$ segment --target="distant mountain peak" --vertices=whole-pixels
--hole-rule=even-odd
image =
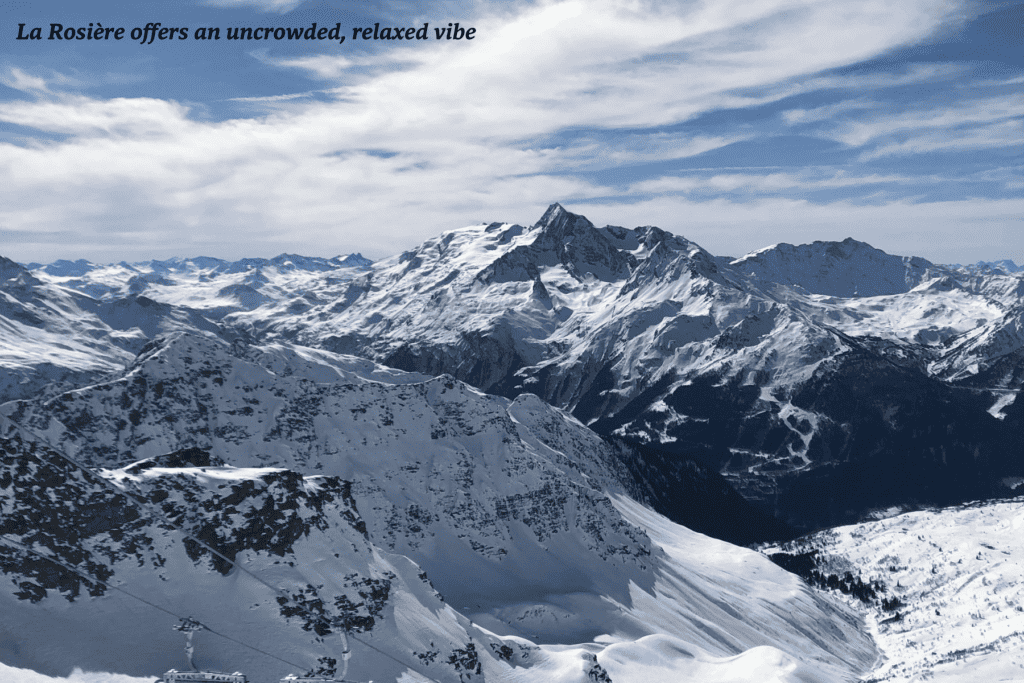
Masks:
[[[798,245],[779,243],[750,253],[733,261],[728,265],[759,281],[799,287],[808,293],[842,297],[857,297],[891,295],[908,292],[925,280],[949,271],[922,258],[891,255],[866,243],[849,237],[841,241],[820,241]]]
[[[25,268],[19,264],[5,257],[0,256],[0,280],[6,280],[17,277],[22,273],[27,272]]]
[[[596,228],[585,216],[572,213],[566,210],[557,202],[548,207],[541,219],[535,224],[534,228],[540,228],[543,234],[550,236],[551,238],[566,237],[583,234]]]
[[[634,257],[619,250],[602,231],[597,229],[586,217],[566,211],[560,204],[556,203],[549,206],[542,217],[530,230],[535,235],[532,242],[515,246],[496,259],[479,273],[477,279],[484,283],[536,280],[540,268],[561,265],[570,276],[579,280],[585,279],[588,273],[600,280],[611,281],[627,277],[635,263]],[[517,231],[518,226],[511,226],[499,240],[503,244],[510,242],[513,237],[523,233]]]
[[[81,277],[97,267],[86,259],[79,259],[75,261],[60,259],[42,268],[48,274],[60,277]]]
[[[949,268],[959,269],[963,269],[969,272],[990,272],[997,273],[1001,272],[1010,275],[1024,271],[1024,265],[1017,265],[1013,260],[1007,259],[1002,259],[995,261],[979,261],[971,265],[963,266],[960,264],[950,264]]]
[[[331,260],[342,267],[368,267],[373,265],[373,261],[364,257],[358,252],[356,252],[343,257],[339,255]]]

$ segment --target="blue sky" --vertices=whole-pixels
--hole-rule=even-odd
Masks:
[[[938,0],[794,0],[455,2],[220,0],[151,2],[0,2],[0,254],[25,262],[72,258],[108,261],[206,255],[234,258],[292,252],[325,256],[355,251],[381,259],[446,230],[484,221],[534,222],[554,200],[602,225],[656,225],[698,242],[714,253],[738,256],[771,243],[856,238],[891,252],[951,263],[1024,257],[1024,3]],[[226,40],[227,27],[306,28],[341,25],[346,41]],[[16,40],[20,23],[48,31],[52,22],[82,28],[91,23],[127,29],[121,41]],[[353,40],[353,27],[382,26],[431,26],[431,39],[422,41]],[[189,39],[140,44],[127,34],[149,22],[190,29]],[[432,28],[455,22],[478,29],[473,41],[437,41]],[[220,41],[195,41],[197,27],[221,27]]]

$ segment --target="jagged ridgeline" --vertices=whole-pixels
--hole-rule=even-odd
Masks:
[[[146,344],[128,369],[84,388],[3,404],[0,491],[5,618],[0,626],[0,662],[64,676],[73,666],[142,675],[184,666],[173,617],[192,616],[211,630],[198,632],[197,665],[231,672],[249,666],[270,677],[306,671],[342,654],[342,632],[352,650],[348,679],[399,680],[405,675],[446,682],[479,680],[571,681],[628,675],[638,658],[699,676],[757,666],[835,681],[861,673],[875,658],[850,611],[814,596],[806,586],[759,555],[686,530],[632,501],[627,494],[654,500],[661,481],[638,465],[630,446],[609,444],[570,416],[527,393],[513,400],[489,396],[451,377],[408,376],[365,360],[284,344],[253,345],[181,331]],[[702,470],[694,480],[723,484]],[[812,623],[829,635],[810,637]]]
[[[94,381],[130,361],[149,339],[173,330],[200,330],[235,340],[286,339],[359,354],[430,374],[444,372],[510,398],[528,390],[569,411],[603,434],[655,447],[725,474],[747,500],[766,506],[797,526],[816,526],[850,519],[873,506],[948,501],[1004,493],[1003,481],[1020,474],[1013,453],[1018,412],[1012,401],[1021,381],[1021,275],[991,266],[956,269],[889,255],[857,242],[777,245],[736,260],[712,256],[691,242],[655,228],[599,228],[555,205],[531,228],[499,223],[453,231],[397,258],[374,265],[359,257],[319,259],[290,255],[232,262],[206,258],[100,266],[83,261],[55,263],[32,271],[4,261],[5,315],[18,342],[5,350],[4,375],[8,398]]]
[[[800,530],[853,521],[873,509],[894,505],[941,504],[1011,493],[1006,483],[1023,474],[1019,448],[1020,406],[1013,401],[1024,377],[1023,274],[993,267],[960,268],[933,264],[921,258],[893,256],[854,240],[770,247],[737,259],[713,256],[694,243],[654,227],[598,227],[554,204],[533,227],[496,223],[452,231],[375,267],[340,292],[343,301],[271,324],[266,334],[376,359],[399,368],[429,374],[448,373],[486,391],[510,397],[529,391],[564,409],[601,434],[649,446],[722,473],[745,498]],[[666,461],[669,473],[686,469]]]
[[[485,635],[466,631],[429,584],[425,574],[405,557],[385,557],[367,540],[366,527],[351,496],[351,483],[332,477],[306,476],[282,469],[244,469],[209,466],[209,456],[196,449],[144,461],[127,468],[96,472],[84,469],[0,418],[0,570],[13,587],[4,603],[5,622],[0,627],[0,657],[6,664],[64,676],[74,666],[142,675],[183,667],[179,636],[171,630],[175,614],[201,615],[211,632],[200,634],[197,662],[205,668],[232,671],[244,663],[258,662],[261,671],[288,673],[288,661],[307,666],[327,653],[341,655],[340,633],[363,634],[384,632],[395,638],[394,594],[401,593],[407,615],[433,627],[421,633],[455,652],[475,637],[487,643]],[[386,658],[374,663],[378,670],[403,669]]]
[[[5,259],[0,270],[0,311],[12,342],[0,352],[0,387],[8,399],[56,395],[119,373],[154,338],[180,331],[213,335],[228,342],[282,348],[298,343],[308,359],[323,350],[355,355],[426,376],[447,374],[489,393],[514,398],[528,391],[565,410],[603,436],[651,449],[644,461],[626,458],[632,474],[648,481],[665,481],[701,469],[722,474],[747,502],[799,530],[856,520],[874,508],[1000,496],[1023,474],[1018,453],[1022,406],[1014,400],[1024,378],[1024,273],[999,263],[955,268],[883,252],[855,240],[769,247],[739,258],[713,256],[697,244],[655,227],[599,227],[555,204],[531,227],[497,222],[450,231],[398,256],[375,264],[357,255],[327,259],[291,255],[231,262],[205,257],[102,266],[79,260],[26,268]],[[348,376],[323,354],[317,381]],[[774,526],[767,521],[737,527],[774,536]],[[739,541],[736,530],[703,526],[704,531]]]
[[[291,255],[231,262],[205,257],[102,266],[81,260],[24,266],[0,258],[0,540],[0,661],[62,676],[74,667],[148,675],[184,666],[176,620],[191,615],[210,628],[199,634],[198,665],[230,671],[249,666],[270,678],[322,669],[352,646],[349,680],[554,681],[739,678],[755,671],[784,680],[853,680],[878,656],[853,613],[759,556],[673,525],[663,516],[734,543],[786,538],[798,530],[855,520],[876,508],[950,502],[1008,494],[1023,481],[1019,439],[1024,403],[1015,400],[1024,376],[1024,273],[996,264],[957,268],[889,254],[853,240],[770,247],[740,258],[713,256],[694,243],[655,227],[601,228],[555,204],[531,227],[497,222],[453,230],[380,264],[355,255],[328,259]],[[887,619],[916,606],[891,582],[846,566],[823,564],[825,547],[786,559],[812,582],[868,603]]]
[[[521,601],[524,581],[550,590],[594,563],[610,563],[623,587],[650,571],[651,544],[642,531],[622,520],[596,482],[614,483],[614,472],[595,459],[580,463],[540,444],[525,443],[513,416],[564,419],[535,399],[513,405],[480,394],[449,378],[404,384],[316,382],[310,379],[330,369],[283,349],[235,348],[217,339],[182,334],[150,345],[122,377],[95,386],[80,405],[71,391],[46,402],[7,404],[24,425],[68,423],[63,435],[48,438],[62,453],[41,446],[47,467],[24,466],[22,432],[5,421],[16,438],[9,464],[15,473],[0,482],[12,498],[4,510],[40,510],[5,522],[11,557],[6,569],[18,583],[17,599],[38,602],[61,595],[72,601],[81,593],[78,577],[18,548],[35,548],[38,534],[70,556],[54,556],[110,585],[123,575],[116,565],[130,564],[124,584],[132,591],[157,579],[166,582],[167,606],[204,605],[176,595],[206,582],[215,591],[215,575],[238,579],[235,563],[283,577],[272,584],[283,590],[247,607],[268,612],[314,644],[337,631],[360,633],[396,628],[391,597],[396,589],[427,604],[402,613],[424,628],[413,640],[392,633],[403,645],[432,643],[446,657],[472,643],[514,647],[463,627],[434,592],[421,569],[404,558],[379,559],[386,550],[418,551],[426,568],[497,558],[496,567],[467,587],[460,572],[440,571],[446,596],[466,602],[478,593],[494,602],[496,585]],[[78,488],[54,488],[54,467],[74,474]],[[61,511],[80,499],[99,496],[75,519]],[[33,416],[35,408],[61,411],[61,417]],[[67,539],[60,533],[62,520],[78,525]],[[446,612],[448,625],[434,625],[433,611]],[[352,378],[368,364],[350,358]],[[484,669],[495,656],[490,647],[480,658]],[[173,557],[190,568],[164,569]],[[369,525],[359,514],[356,500],[369,513]],[[330,473],[303,477],[295,469]],[[539,570],[535,576],[523,570],[526,561]],[[137,495],[140,505],[111,487]],[[369,375],[388,373],[371,365]],[[89,585],[97,597],[105,589]]]

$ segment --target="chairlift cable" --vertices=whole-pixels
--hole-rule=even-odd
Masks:
[[[58,565],[78,575],[91,583],[97,583],[111,590],[118,591],[164,613],[182,621],[186,618],[124,589],[107,583],[94,577],[90,576],[77,568],[58,559],[39,552],[24,544],[10,538],[0,533],[0,538],[7,542],[20,548],[40,558]],[[302,669],[302,666],[284,659],[213,629],[205,625],[201,624],[206,631],[232,642],[296,668]]]
[[[127,497],[149,514],[151,518],[158,519],[200,545],[216,556],[245,573],[282,597],[291,598],[284,588],[275,587],[241,565],[215,549],[205,542],[186,531],[153,507],[150,503],[134,493],[120,487],[70,456],[46,443],[56,455],[72,464],[88,476],[115,493]],[[114,590],[118,590],[177,618],[184,618],[119,588],[110,586],[99,580],[88,576],[56,559],[47,557],[15,541],[11,541],[33,554],[61,565],[90,581],[95,581]],[[437,680],[412,666],[373,646],[345,630],[337,631],[343,639],[343,654],[348,655],[350,651],[347,641],[349,636],[373,650],[387,657],[398,664],[404,666],[437,683]],[[305,667],[287,661],[224,635],[211,630],[210,632],[288,664],[301,670]],[[348,667],[348,658],[343,656],[344,667],[341,680],[344,680]],[[314,616],[306,610],[299,606],[308,616]]]
[[[235,561],[214,548],[204,541],[185,530],[140,496],[128,490],[118,486],[108,479],[96,473],[91,469],[52,445],[45,441],[50,450],[59,457],[72,464],[90,478],[120,496],[124,496],[133,502],[153,519],[160,521],[181,533],[185,537],[190,539],[213,554],[246,574],[278,595],[287,599],[292,598],[284,588],[275,587]],[[341,635],[343,655],[348,655],[350,651],[347,640],[347,632],[343,630],[337,632]],[[348,657],[343,657],[344,666],[342,675],[343,679],[348,669]],[[299,606],[308,616],[316,616]],[[291,663],[301,669],[305,668]]]
[[[61,560],[39,552],[32,548],[18,541],[13,540],[4,534],[0,534],[1,539],[26,551],[40,558],[58,565],[74,573],[92,583],[97,583],[109,589],[121,592],[151,607],[180,620],[186,620],[182,616],[117,586],[111,585],[101,580],[89,575],[75,567],[66,563]],[[205,624],[201,624],[206,631],[242,646],[265,655],[296,668],[302,669],[302,666],[276,656],[259,648],[245,643],[213,629]],[[416,668],[399,660],[390,654],[377,648],[369,643],[353,634],[348,634],[354,639],[369,648],[383,655],[398,664],[416,671]],[[439,683],[436,679],[417,671],[422,675],[435,683]]]

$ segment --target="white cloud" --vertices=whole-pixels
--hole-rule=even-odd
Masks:
[[[322,54],[274,60],[261,56],[261,60],[279,67],[301,69],[311,72],[320,78],[331,80],[337,79],[344,75],[354,64],[353,60],[342,56]]]
[[[109,100],[97,100],[82,96],[64,95],[32,102],[20,101],[0,103],[0,120],[47,132],[66,133],[86,138],[99,135],[129,140],[138,137],[161,133],[167,135],[184,133],[190,124],[185,117],[189,109],[173,102],[149,98],[117,98]]]
[[[554,200],[579,201],[617,194],[610,189],[571,176],[573,169],[647,162],[693,155],[753,135],[741,129],[728,135],[622,134],[622,144],[583,138],[571,143],[542,142],[567,129],[641,129],[672,124],[715,109],[778,99],[798,80],[918,40],[940,25],[948,6],[941,0],[894,3],[887,0],[761,0],[709,3],[588,1],[545,1],[468,18],[479,32],[473,41],[403,45],[379,57],[295,57],[276,63],[336,81],[336,101],[279,101],[272,113],[256,118],[212,122],[192,120],[186,107],[173,102],[145,98],[100,100],[80,96],[43,94],[34,100],[0,103],[0,120],[67,136],[60,141],[16,145],[0,143],[0,225],[7,254],[35,260],[61,256],[120,258],[204,252],[226,255],[280,250],[330,252],[363,250],[383,257],[444,229],[478,220],[530,217]],[[27,233],[61,231],[64,244],[18,246]],[[31,77],[11,71],[10,80],[31,84]],[[387,150],[398,154],[387,158],[358,150]],[[360,61],[359,74],[349,72],[350,59]],[[761,88],[762,95],[740,94]]]
[[[1012,148],[1024,145],[1024,122],[1017,119],[964,129],[948,129],[918,134],[902,142],[882,144],[875,149],[860,155],[860,160],[865,160],[888,156],[943,151],[962,151],[997,148]]]
[[[45,79],[28,74],[17,68],[12,68],[7,76],[0,77],[0,83],[13,89],[32,94],[49,92]]]
[[[885,88],[900,88],[912,85],[919,85],[932,82],[947,81],[966,77],[969,67],[963,64],[947,63],[932,63],[930,64],[911,64],[905,67],[881,72],[820,76],[804,79],[801,83],[806,89],[867,90]]]
[[[205,0],[204,4],[212,6],[227,7],[233,7],[250,6],[261,10],[284,13],[302,4],[303,0]]]
[[[872,174],[866,175],[849,175],[844,172],[836,172],[829,176],[811,172],[797,173],[772,173],[760,174],[738,173],[722,173],[709,176],[666,176],[634,183],[628,188],[628,193],[643,197],[651,195],[704,192],[776,192],[786,190],[812,190],[887,184],[908,184],[925,182],[930,178],[919,176],[887,175]]]
[[[856,107],[854,102],[845,102],[807,111],[796,110],[783,113],[789,122],[830,121],[816,135],[838,141],[853,147],[863,147],[876,142],[880,147],[862,154],[862,160],[897,154],[917,153],[939,149],[976,149],[1019,143],[1011,138],[1019,127],[1013,119],[1024,116],[1024,96],[1016,94],[962,101],[955,106],[918,107],[898,112],[889,111],[881,105],[870,107]],[[835,115],[854,111],[861,108],[868,113],[859,119],[835,121]]]
[[[783,111],[781,116],[786,123],[793,125],[832,120],[838,115],[854,111],[877,109],[880,104],[863,99],[848,100],[807,110],[803,109],[798,109]]]
[[[258,97],[240,97],[230,98],[226,101],[253,103],[277,103],[291,101],[309,97],[313,94],[307,91],[303,93],[297,93]]]

